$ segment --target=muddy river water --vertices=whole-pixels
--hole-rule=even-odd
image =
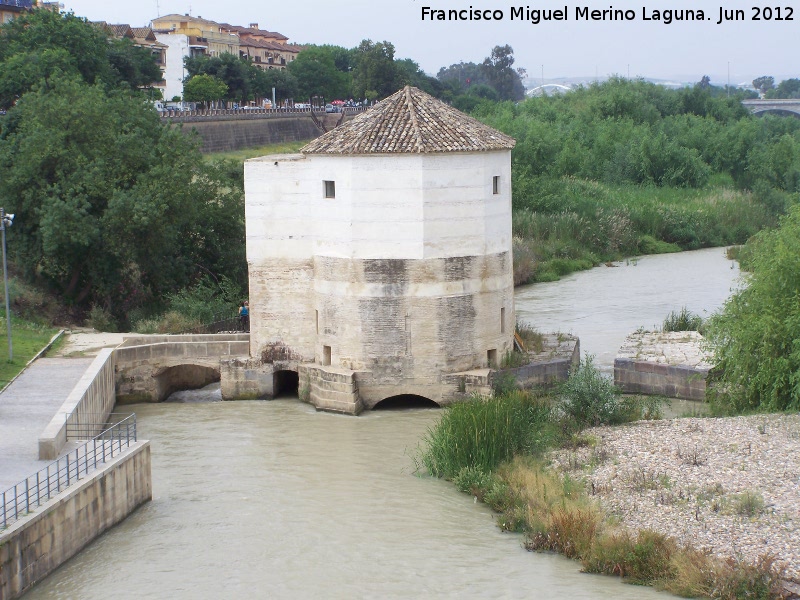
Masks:
[[[500,533],[489,510],[448,483],[414,475],[414,454],[420,439],[439,416],[436,409],[375,411],[356,418],[316,412],[295,398],[246,402],[220,402],[218,388],[181,393],[161,405],[135,405],[141,437],[152,441],[153,499],[29,592],[24,598],[136,599],[149,598],[212,599],[235,598],[441,598],[632,599],[669,597],[650,589],[620,584],[616,579],[579,573],[579,565],[558,556],[526,553],[520,536]],[[626,332],[661,322],[667,312],[685,305],[695,312],[714,310],[727,296],[736,276],[720,249],[641,259],[635,266],[604,267],[568,277],[560,282],[520,288],[517,295],[518,315],[544,330],[570,331],[581,337],[583,349],[596,354],[600,363],[608,365]]]

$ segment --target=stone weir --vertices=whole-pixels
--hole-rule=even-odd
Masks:
[[[274,397],[297,386],[298,397],[320,410],[356,415],[364,410],[373,408],[381,403],[363,399],[359,391],[359,383],[363,380],[369,381],[371,374],[365,370],[354,370],[339,366],[306,363],[296,360],[289,354],[276,353],[266,358],[234,357],[220,359],[221,388],[223,400],[242,400]],[[513,366],[494,368],[479,368],[442,375],[438,384],[430,388],[434,402],[442,407],[465,400],[476,394],[490,396],[498,384],[508,385],[502,378],[510,378],[518,388],[547,388],[565,380],[579,361],[580,345],[577,337],[561,334],[544,334],[540,348],[517,355]]]
[[[639,332],[628,335],[614,362],[614,382],[624,393],[634,393],[647,394],[701,401],[705,400],[707,375],[712,367],[710,354],[703,349],[703,336],[694,331],[672,332]]]

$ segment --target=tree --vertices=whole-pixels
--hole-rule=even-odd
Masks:
[[[253,95],[251,84],[252,79],[251,70],[258,68],[253,66],[246,60],[229,53],[224,53],[218,56],[201,55],[194,57],[186,57],[184,61],[188,76],[187,81],[199,74],[209,75],[226,84],[226,93],[213,99],[223,99],[239,102],[245,104]]]
[[[198,273],[217,272],[220,267],[240,277],[244,262],[243,209],[238,184],[206,169],[190,137],[161,124],[156,111],[141,98],[123,93],[108,94],[99,86],[87,86],[76,77],[52,79],[49,89],[40,88],[24,95],[7,115],[0,138],[0,198],[7,210],[16,212],[14,253],[16,265],[28,280],[43,278],[74,306],[102,305],[123,323],[130,310],[154,302],[191,283]],[[241,260],[230,257],[238,251]]]
[[[471,85],[489,84],[489,80],[486,72],[481,66],[474,63],[467,63],[461,62],[457,64],[453,64],[448,67],[442,67],[437,74],[437,79],[450,89],[454,95],[465,93]]]
[[[318,46],[304,48],[289,65],[286,69],[297,79],[298,97],[307,98],[314,96],[323,96],[329,99],[350,97],[351,74],[339,71],[334,60],[334,53],[330,47]]]
[[[774,89],[774,78],[771,76],[762,76],[757,78],[752,81],[753,87],[757,90],[762,94],[766,94],[768,90]]]
[[[397,72],[394,60],[394,45],[387,41],[374,43],[370,40],[363,40],[356,49],[356,66],[353,76],[353,95],[359,98],[373,96],[379,98],[387,97],[399,89],[397,81]]]
[[[771,99],[789,99],[800,98],[800,79],[793,78],[781,81],[777,88],[766,91],[766,98]]]
[[[48,86],[50,79],[56,75],[76,75],[88,84],[100,84],[109,90],[121,86],[129,90],[135,90],[161,79],[161,72],[149,51],[135,46],[127,40],[112,39],[99,27],[70,13],[61,13],[45,10],[36,10],[25,14],[0,27],[0,107],[7,108],[36,85]]]
[[[486,58],[482,64],[483,69],[489,84],[495,89],[503,100],[523,100],[525,95],[525,89],[520,78],[526,74],[524,70],[514,70],[512,67],[514,63],[513,49],[508,45],[496,46],[492,49],[490,56]]]
[[[253,92],[257,99],[272,98],[272,89],[275,88],[276,98],[277,101],[286,100],[296,97],[298,92],[298,83],[296,78],[288,70],[268,69],[267,70],[254,67],[251,73],[252,80],[251,85]]]
[[[205,104],[222,99],[227,96],[228,88],[226,83],[215,77],[207,74],[198,74],[190,78],[184,85],[184,100],[191,102],[201,102]]]
[[[410,59],[395,59],[396,81],[398,89],[407,85],[416,87],[435,97],[441,97],[445,88],[437,78],[431,77],[424,73],[417,63]]]

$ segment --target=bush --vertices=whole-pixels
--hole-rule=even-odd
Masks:
[[[116,322],[110,313],[100,306],[93,305],[89,312],[86,322],[86,325],[100,332],[117,332],[117,327]]]
[[[620,400],[620,393],[611,380],[601,374],[593,363],[594,357],[587,354],[559,390],[560,406],[571,423],[578,429],[605,424],[615,424],[627,421],[630,417],[630,405]]]
[[[780,229],[760,233],[748,244],[752,273],[747,287],[738,291],[727,301],[722,310],[710,319],[706,336],[712,344],[718,380],[712,392],[714,401],[720,409],[736,412],[759,410],[776,411],[800,409],[800,353],[797,342],[800,337],[800,264],[800,206],[796,206],[782,219]]]

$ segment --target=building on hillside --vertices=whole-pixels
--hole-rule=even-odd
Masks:
[[[296,58],[297,54],[302,50],[301,46],[288,43],[288,38],[282,34],[259,29],[257,23],[251,23],[247,28],[223,23],[222,27],[237,34],[240,40],[240,56],[251,60],[255,66],[265,69],[283,69]]]
[[[246,232],[250,293],[251,365],[260,375],[236,373],[234,368],[223,375],[223,395],[233,397],[246,387],[252,394],[274,393],[286,371],[298,372],[300,393],[318,408],[355,414],[390,397],[413,394],[444,405],[459,397],[470,377],[484,378],[512,348],[515,325],[512,265],[511,196],[511,152],[514,140],[414,88],[406,87],[367,111],[304,146],[299,154],[267,156],[245,162]],[[247,381],[264,380],[264,389],[249,390]],[[238,377],[242,386],[230,382]]]
[[[211,56],[218,56],[225,53],[239,56],[239,38],[236,33],[226,30],[218,23],[197,17],[186,15],[173,14],[154,19],[151,23],[151,27],[156,33],[182,35],[194,38],[197,42],[205,44],[205,53]]]

